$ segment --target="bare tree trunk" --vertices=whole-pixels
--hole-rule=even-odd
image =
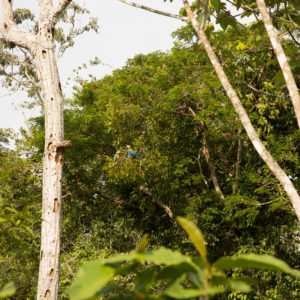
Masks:
[[[42,95],[44,102],[45,124],[45,144],[43,162],[43,184],[41,246],[37,299],[57,299],[58,295],[59,265],[61,225],[62,191],[62,177],[64,136],[63,119],[63,100],[55,56],[53,48],[45,48],[38,46],[35,55],[38,73],[42,89]]]
[[[63,98],[54,49],[55,46],[53,36],[55,25],[60,14],[61,14],[73,0],[59,0],[55,6],[52,0],[38,0],[40,11],[37,34],[23,31],[15,24],[13,17],[13,0],[2,0],[3,22],[0,22],[0,34],[6,41],[11,42],[30,51],[35,60],[39,82],[41,90],[45,116],[45,144],[43,162],[43,188],[42,211],[41,247],[37,299],[57,300],[58,296],[59,268],[59,260],[61,237],[61,219],[62,197],[62,178],[63,156],[64,149],[70,145],[70,141],[64,141],[63,110]]]
[[[286,192],[290,200],[299,221],[300,221],[300,198],[298,193],[290,179],[267,150],[259,138],[236,92],[231,85],[208,39],[203,28],[201,28],[189,4],[188,0],[182,0],[182,1],[187,12],[188,17],[194,28],[213,66],[215,71],[234,107],[245,129],[248,136],[257,152],[280,183]]]
[[[286,56],[282,46],[277,32],[273,25],[272,20],[269,13],[264,0],[256,0],[257,6],[259,10],[264,24],[267,31],[273,48],[282,71],[294,108],[296,117],[298,124],[299,129],[300,127],[300,97],[296,83],[290,67]]]

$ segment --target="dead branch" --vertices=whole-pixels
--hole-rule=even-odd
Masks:
[[[179,15],[166,12],[151,8],[151,7],[146,6],[142,5],[126,0],[117,0],[128,5],[138,8],[154,13],[162,15],[173,18],[178,19],[182,21],[187,21],[189,20],[185,17]]]
[[[169,206],[165,205],[162,201],[153,195],[153,194],[148,188],[141,186],[140,189],[141,192],[145,195],[151,198],[151,200],[155,203],[173,220],[174,220],[174,214]]]

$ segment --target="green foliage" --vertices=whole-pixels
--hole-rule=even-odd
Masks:
[[[189,235],[189,239],[200,253],[200,257],[193,257],[180,254],[179,252],[164,248],[160,248],[152,251],[134,251],[127,254],[121,254],[113,258],[110,258],[103,261],[97,261],[86,263],[80,270],[74,282],[70,288],[70,300],[92,299],[97,295],[103,295],[107,299],[155,299],[193,299],[200,296],[213,296],[231,290],[243,293],[250,292],[249,280],[242,278],[233,278],[226,276],[223,270],[230,268],[271,270],[286,273],[300,278],[300,271],[292,269],[283,261],[268,255],[262,255],[252,254],[221,258],[215,264],[211,265],[206,261],[206,257],[205,242],[202,234],[195,224],[181,217],[177,217],[177,221]],[[134,278],[133,286],[130,290],[125,292],[123,288],[118,285],[122,276],[130,276]]]
[[[279,257],[294,269],[299,269],[299,227],[283,191],[256,153],[241,127],[233,110],[190,26],[186,26],[175,33],[176,45],[168,54],[159,52],[133,57],[125,66],[99,81],[85,82],[68,104],[65,113],[66,139],[71,139],[73,146],[65,152],[63,206],[60,299],[68,299],[68,290],[82,262],[103,259],[111,270],[112,286],[108,285],[110,298],[115,293],[114,286],[133,296],[157,293],[182,298],[186,295],[222,293],[215,295],[213,299],[296,299],[300,292],[300,282],[293,275],[269,271],[270,264],[264,255]],[[280,81],[279,66],[274,58],[261,22],[246,28],[227,26],[226,30],[215,33],[209,23],[206,29],[227,73],[232,79],[254,124],[265,144],[292,179],[296,187],[300,188],[299,169],[299,132],[285,88]],[[0,131],[0,221],[1,253],[0,285],[4,286],[7,281],[13,280],[18,288],[15,299],[34,298],[38,260],[39,244],[41,168],[40,163],[44,149],[43,140],[44,118],[40,117],[30,121],[30,132],[23,131],[15,151],[8,149],[7,142],[12,135],[5,131]],[[192,220],[202,231],[207,242],[191,223],[184,221],[186,233],[191,236],[197,252],[175,225],[172,216],[181,215]],[[226,201],[222,202],[214,186],[209,165],[204,150],[208,147],[216,175]],[[143,159],[112,160],[117,149],[124,153],[128,143]],[[299,52],[290,39],[284,42],[297,73]],[[208,262],[222,262],[221,257],[238,267],[228,269],[218,268]],[[95,284],[104,270],[92,263],[87,269],[95,274]],[[203,270],[209,267],[211,272],[219,271],[221,275],[213,282]],[[250,257],[250,262],[265,269],[245,268],[249,261],[248,253],[259,253],[260,257]],[[112,260],[106,258],[132,250],[138,244],[135,251]],[[241,151],[240,171],[237,175],[239,144]],[[154,251],[145,251],[148,240]],[[203,281],[206,277],[211,286],[203,287]],[[93,294],[97,288],[91,284]],[[202,257],[193,258],[198,252]],[[243,279],[254,278],[254,282]]]
[[[0,299],[5,299],[14,295],[16,291],[16,288],[13,282],[10,282],[6,284],[0,291]]]
[[[39,250],[39,242],[40,222],[39,215],[40,211],[41,185],[39,164],[35,164],[30,159],[21,158],[19,153],[4,146],[0,148],[0,242],[1,240],[0,255],[1,264],[0,269],[0,286],[2,286],[8,281],[14,281],[18,288],[18,292],[13,299],[24,299],[24,294],[33,297],[38,265],[37,259]],[[2,141],[12,136],[10,132],[0,131],[3,135]]]

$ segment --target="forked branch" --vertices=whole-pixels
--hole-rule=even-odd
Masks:
[[[5,41],[11,42],[19,46],[27,49],[30,50],[32,49],[36,42],[36,38],[33,33],[23,31],[20,29],[18,27],[14,21],[13,14],[13,0],[2,0],[2,12],[3,20],[0,24],[0,37],[4,38]]]

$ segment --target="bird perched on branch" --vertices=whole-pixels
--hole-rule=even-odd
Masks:
[[[119,150],[117,150],[114,156],[114,161],[118,161],[122,159],[121,158],[122,152]]]
[[[128,145],[126,147],[127,153],[127,157],[137,158],[139,159],[142,157],[134,151],[131,147],[132,146]]]

